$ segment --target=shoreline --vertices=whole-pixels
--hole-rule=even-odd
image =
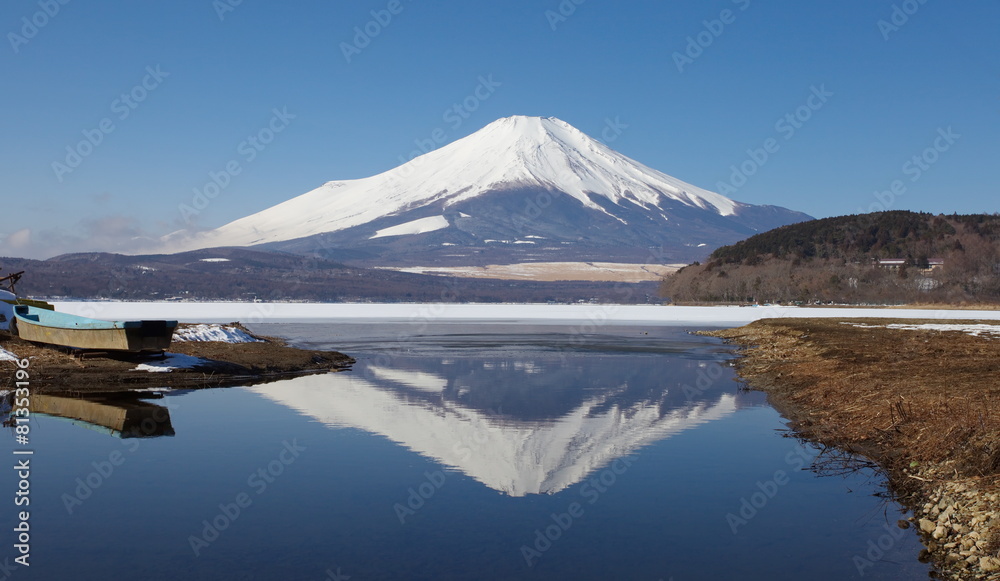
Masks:
[[[258,340],[254,342],[231,342],[200,340],[173,341],[164,358],[157,354],[119,353],[89,353],[33,343],[0,332],[0,347],[20,359],[28,358],[31,363],[34,391],[39,394],[75,396],[115,393],[162,388],[195,389],[259,384],[302,375],[343,371],[350,368],[355,359],[335,351],[316,351],[291,347],[282,339],[251,333],[237,323],[227,324]],[[12,385],[17,362],[10,361],[1,365],[11,368],[4,385]]]
[[[993,385],[1000,367],[1000,338],[977,337],[961,332],[886,327],[891,324],[983,323],[979,321],[875,319],[765,319],[740,328],[703,332],[739,346],[738,375],[752,388],[766,392],[770,403],[787,419],[792,429],[810,441],[836,447],[876,462],[885,474],[893,497],[914,514],[909,520],[918,531],[925,548],[920,558],[934,563],[943,578],[1000,580],[1000,415],[1000,388]]]

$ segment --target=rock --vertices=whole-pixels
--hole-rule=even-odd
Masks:
[[[993,557],[988,556],[979,558],[979,566],[982,571],[987,572],[992,572],[1000,570],[1000,559]]]
[[[928,533],[932,533],[936,527],[936,523],[930,520],[926,519],[920,519],[919,524],[921,531]]]
[[[941,539],[947,535],[947,529],[943,526],[937,526],[932,533],[932,537],[936,539]]]
[[[897,527],[901,529],[906,529],[910,528],[910,522],[906,520],[901,519],[897,521]]]

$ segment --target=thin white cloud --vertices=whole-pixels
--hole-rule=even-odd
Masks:
[[[36,232],[26,229],[0,236],[1,254],[26,258],[44,259],[63,254],[81,252],[105,252],[134,254],[153,249],[157,242],[156,237],[149,235],[138,219],[123,215],[112,215],[99,218],[80,220],[75,227],[68,229]]]

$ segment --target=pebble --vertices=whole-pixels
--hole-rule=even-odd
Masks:
[[[978,563],[981,570],[985,572],[992,572],[1000,570],[1000,560],[994,557],[986,556],[980,558]]]

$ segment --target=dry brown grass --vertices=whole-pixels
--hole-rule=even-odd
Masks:
[[[776,404],[787,410],[800,429],[835,440],[840,444],[887,456],[879,461],[905,456],[907,461],[939,462],[951,461],[960,476],[995,476],[1000,468],[1000,385],[995,381],[1000,371],[1000,340],[983,339],[958,332],[920,331],[879,328],[860,328],[835,320],[791,319],[761,321],[724,334],[742,344],[753,345],[740,371],[771,394]],[[881,325],[900,321],[885,319],[851,320],[868,325]]]

